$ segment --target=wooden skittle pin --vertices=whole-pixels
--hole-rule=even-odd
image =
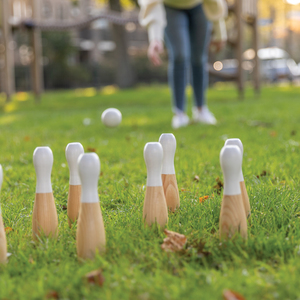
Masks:
[[[7,261],[7,244],[5,230],[2,218],[1,209],[1,205],[0,208],[0,264],[5,264]],[[0,191],[1,189],[1,188],[3,180],[3,172],[1,164],[0,167]]]
[[[158,142],[151,143],[147,143],[144,148],[144,157],[147,169],[147,182],[146,191],[143,210],[143,217],[146,224],[150,226],[155,223],[163,227],[167,224],[168,220],[168,212],[163,188],[162,183],[162,179],[161,175],[163,155],[163,150],[162,145]]]
[[[242,170],[241,168],[240,177],[240,184],[241,192],[245,209],[246,217],[249,218],[251,214],[251,210],[250,205],[248,194],[246,188]],[[225,147],[227,145],[234,145],[238,146],[241,152],[243,159],[243,145],[240,139],[236,138],[232,138],[234,139],[227,139],[225,143]]]
[[[33,154],[33,161],[36,173],[36,192],[34,205],[33,210],[32,220],[33,238],[35,239],[37,235],[39,236],[43,234],[47,236],[57,237],[58,231],[58,220],[56,208],[52,190],[51,178],[51,174],[53,162],[53,155],[51,149],[48,147],[37,147]]]
[[[174,160],[176,148],[176,140],[175,136],[171,133],[165,133],[160,136],[159,141],[163,148],[163,153],[162,176],[162,180],[167,206],[173,213],[180,205],[180,201],[179,194],[176,177],[174,164]]]
[[[78,217],[80,205],[81,189],[81,183],[78,171],[78,157],[84,153],[84,147],[79,143],[69,143],[66,148],[65,153],[69,168],[69,189],[68,198],[67,211],[69,226],[71,227],[72,223],[76,221]]]
[[[240,183],[239,178],[241,170],[242,162],[242,156],[239,147],[234,145],[224,146],[221,151],[220,156],[220,162],[224,177],[224,189],[221,209],[220,216],[220,222],[219,226],[220,232],[220,238],[223,239],[231,238],[235,233],[239,232],[243,238],[247,238],[247,223],[243,201],[241,193]]]
[[[101,252],[105,251],[105,246],[106,242],[104,225],[99,201],[98,188],[98,180],[100,173],[100,161],[98,155],[94,153],[81,154],[78,160],[78,169],[82,187],[80,208],[77,229],[77,254],[79,259],[93,259],[97,251],[101,253]]]

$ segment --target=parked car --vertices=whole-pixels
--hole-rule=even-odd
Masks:
[[[287,79],[291,81],[300,76],[300,67],[296,63],[285,50],[275,47],[268,48],[263,48],[258,50],[258,55],[260,62],[260,70],[261,80],[266,81],[273,82],[277,82],[282,79]],[[213,69],[214,76],[218,75],[217,73],[223,74],[232,75],[236,74],[238,65],[237,59],[224,59],[226,60],[219,61],[215,61],[211,69]],[[255,53],[253,49],[248,49],[243,53],[244,60],[242,65],[247,77],[251,74],[255,65],[254,59]],[[231,80],[231,76],[227,76],[227,80]],[[226,78],[222,79],[218,79],[217,81],[226,80]],[[222,78],[222,75],[219,77]]]

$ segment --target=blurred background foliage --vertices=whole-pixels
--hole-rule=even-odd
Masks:
[[[77,51],[72,42],[70,34],[67,32],[59,32],[55,33],[51,32],[43,32],[42,36],[43,54],[47,58],[49,62],[44,68],[44,83],[46,88],[69,88],[87,83],[91,80],[91,74],[86,67],[78,65],[71,64],[70,61]]]
[[[103,19],[93,23],[91,27],[83,30],[76,30],[64,32],[42,32],[44,83],[46,89],[82,87],[93,86],[97,88],[106,85],[116,84],[123,89],[139,83],[149,83],[154,82],[167,83],[167,53],[164,54],[163,65],[159,68],[154,68],[149,62],[147,56],[148,37],[145,29],[132,23],[128,23],[124,26],[113,25]],[[258,0],[260,48],[276,46],[287,51],[291,58],[300,63],[300,5],[291,5],[291,0]],[[28,36],[21,30],[17,30],[13,33],[16,44],[16,58],[15,73],[17,90],[29,90],[31,84],[29,79],[31,50]],[[95,0],[97,10],[111,10],[124,11],[135,18],[139,15],[138,0]],[[210,53],[210,63],[220,60],[229,59],[234,59],[235,55],[229,43],[221,53]],[[229,36],[235,36],[236,32],[235,19],[230,15],[226,22]],[[251,32],[246,25],[244,31],[245,39],[244,50],[251,48]],[[78,5],[78,0],[72,0],[74,6]],[[228,0],[229,6],[234,0]]]
[[[138,0],[120,0],[120,2],[123,8],[126,9],[132,9],[138,6]],[[96,0],[97,3],[101,5],[104,5],[108,3],[110,1],[108,0]]]

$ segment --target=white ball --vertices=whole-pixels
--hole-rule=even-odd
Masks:
[[[102,114],[101,119],[104,125],[108,127],[115,127],[119,125],[122,119],[122,115],[120,111],[118,109],[114,108],[107,108]]]

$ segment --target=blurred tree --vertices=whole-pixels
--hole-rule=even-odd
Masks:
[[[132,67],[130,63],[130,59],[128,53],[128,43],[126,31],[123,25],[112,24],[113,31],[113,35],[116,46],[115,52],[117,68],[117,75],[116,82],[120,88],[128,88],[133,86],[134,82],[134,75]],[[110,9],[116,11],[121,12],[122,8],[120,0],[109,0],[109,5]]]
[[[130,59],[127,52],[128,48],[128,43],[126,33],[124,26],[112,24],[113,31],[113,35],[116,46],[115,52],[116,62],[117,67],[116,81],[120,88],[127,88],[133,86],[135,79],[134,73],[130,63]],[[102,4],[108,4],[110,9],[116,11],[120,12],[124,9],[128,10],[133,9],[138,6],[138,0],[96,0],[97,3]]]
[[[44,68],[45,84],[46,88],[67,88],[78,85],[82,85],[90,80],[90,74],[84,68],[70,63],[70,59],[74,58],[77,51],[75,47],[73,46],[70,34],[69,32],[43,32],[42,35],[43,55],[46,60],[47,58],[47,63]]]

